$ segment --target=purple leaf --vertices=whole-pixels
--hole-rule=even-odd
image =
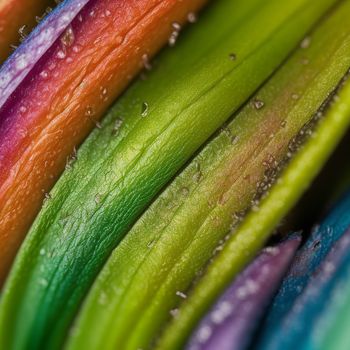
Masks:
[[[233,283],[219,299],[214,306],[201,322],[188,343],[187,350],[222,350],[245,349],[249,344],[258,323],[279,285],[301,241],[300,235],[295,234],[286,240],[276,246],[265,248],[261,254],[241,273]]]
[[[76,16],[90,0],[66,0],[61,4],[43,20],[24,42],[9,58],[3,65],[0,70],[0,110],[9,97],[24,79],[39,60],[69,25]]]

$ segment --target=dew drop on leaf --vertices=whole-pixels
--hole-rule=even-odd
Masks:
[[[181,190],[182,195],[186,197],[187,197],[189,193],[189,189],[187,187],[183,187]]]
[[[230,53],[229,56],[230,60],[235,61],[237,57],[235,53]]]
[[[92,107],[90,106],[89,105],[86,109],[86,113],[85,111],[86,116],[90,117],[94,115],[94,111]]]
[[[120,129],[123,123],[123,120],[122,119],[118,117],[119,118],[115,118],[117,119],[115,120],[113,129],[112,134],[114,135],[118,135]]]
[[[149,60],[149,58],[147,54],[144,54],[142,57],[142,62],[145,69],[149,71],[152,69],[152,66]]]
[[[263,101],[258,99],[254,99],[253,101],[253,105],[255,109],[259,110],[263,108],[265,105],[265,103]]]
[[[180,291],[176,291],[176,296],[181,297],[179,298],[186,299],[187,297],[188,296],[184,293]]]
[[[170,311],[170,315],[175,318],[176,317],[178,316],[179,312],[179,310],[177,309],[173,309],[171,310]]]
[[[300,46],[302,49],[306,49],[310,46],[311,42],[311,38],[308,36],[304,38],[300,44]]]
[[[172,26],[174,30],[179,32],[181,30],[181,26],[178,22],[174,22],[173,21]]]
[[[147,102],[143,102],[141,108],[141,115],[142,117],[146,117],[148,115],[148,111],[149,107]]]
[[[197,21],[197,16],[194,12],[190,12],[189,14],[188,12],[187,19],[189,23],[196,23]]]
[[[18,31],[18,32],[20,36],[20,41],[22,42],[26,39],[27,35],[27,25],[24,25],[20,27]]]
[[[173,30],[168,40],[169,46],[173,47],[175,45],[178,38],[179,34],[181,30],[181,25],[177,22],[173,22],[172,24],[172,28]]]
[[[71,26],[69,26],[63,34],[61,38],[61,40],[62,44],[66,47],[71,47],[74,42],[75,37],[74,34],[73,30]]]
[[[59,50],[57,53],[57,58],[62,59],[64,59],[66,57],[66,53],[62,50]]]

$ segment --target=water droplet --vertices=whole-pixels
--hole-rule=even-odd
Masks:
[[[174,309],[170,310],[170,315],[175,318],[178,316],[179,312],[179,310],[177,309]]]
[[[201,180],[203,175],[201,171],[200,163],[196,162],[196,171],[194,175],[193,176],[193,180],[197,183],[199,183]]]
[[[253,105],[255,109],[259,110],[263,108],[265,104],[263,101],[258,99],[254,99],[253,101]]]
[[[75,146],[73,149],[72,155],[71,153],[70,157],[69,155],[66,160],[66,164],[65,168],[66,170],[70,170],[72,169],[72,165],[77,159],[77,151]]]
[[[43,79],[47,79],[48,77],[48,72],[45,70],[43,70],[40,74],[40,75]]]
[[[69,26],[63,34],[61,38],[61,40],[62,44],[66,47],[70,47],[74,42],[75,37],[74,34],[73,30],[71,26]]]
[[[214,248],[213,255],[214,256],[219,252],[223,250],[223,245],[218,245],[218,246]]]
[[[292,99],[297,100],[299,99],[299,95],[297,93],[293,93],[292,95]]]
[[[47,14],[51,13],[53,9],[51,7],[47,7],[45,11],[46,15]]]
[[[46,254],[46,250],[43,248],[39,250],[41,251],[38,253],[42,256],[44,256]]]
[[[90,106],[89,105],[86,109],[85,115],[89,117],[93,116],[94,115],[94,111],[92,107]]]
[[[200,327],[197,337],[199,342],[202,343],[204,343],[211,337],[212,333],[212,329],[207,325]]]
[[[18,31],[18,32],[20,36],[20,41],[23,42],[26,38],[28,34],[27,33],[27,27],[28,29],[27,25],[24,25],[20,27]]]
[[[187,19],[189,23],[196,23],[197,21],[197,16],[194,12],[190,12],[189,14],[188,12]]]
[[[149,60],[149,58],[147,54],[145,54],[142,56],[142,60],[144,68],[149,71],[152,69],[152,66]]]
[[[181,25],[177,22],[173,22],[172,25],[173,30],[168,40],[169,46],[173,47],[175,45],[178,38],[179,34],[181,30]]]
[[[17,61],[16,62],[16,68],[20,70],[25,69],[27,66],[28,62],[27,58],[25,54],[21,55],[23,56],[18,57]]]
[[[231,140],[231,144],[234,145],[239,141],[239,136],[235,135],[232,135]]]
[[[189,189],[187,187],[183,187],[181,190],[182,195],[186,197],[189,195]]]
[[[41,22],[45,15],[45,14],[42,16],[35,16],[35,19],[38,24]]]
[[[321,245],[321,241],[320,240],[316,240],[313,245],[312,248],[314,250],[318,249]]]
[[[155,243],[155,241],[153,240],[149,241],[147,244],[147,248],[151,249],[154,245]]]
[[[300,44],[300,46],[302,49],[306,49],[310,46],[311,42],[311,38],[308,36],[304,38]]]
[[[174,30],[179,32],[181,30],[181,26],[178,22],[174,22],[173,21],[172,26]]]
[[[172,33],[169,38],[168,42],[170,47],[171,47],[175,46],[178,36],[178,32],[172,32]]]
[[[226,318],[232,314],[232,307],[229,302],[225,301],[224,301],[222,302],[221,302],[212,314],[211,317],[211,319],[214,323],[219,324],[223,322]]]
[[[102,91],[101,92],[103,96],[105,96],[109,93],[108,92],[107,88],[102,88]]]
[[[57,53],[57,57],[60,59],[64,59],[66,57],[66,53],[62,50],[59,50]]]
[[[279,248],[274,246],[269,246],[271,247],[266,247],[262,250],[265,252],[273,256],[277,256],[279,254],[280,250]]]
[[[141,115],[142,117],[146,117],[148,115],[148,111],[149,107],[147,102],[143,102],[141,108]]]
[[[234,61],[238,58],[237,57],[235,53],[231,53],[230,52],[229,57],[232,61]]]
[[[184,293],[180,291],[176,291],[176,296],[178,296],[183,299],[186,299],[187,297],[188,296]]]
[[[118,134],[121,127],[123,123],[123,121],[120,117],[116,118],[112,132],[113,135],[117,135]]]
[[[233,134],[231,129],[227,126],[222,129],[222,130],[224,134],[228,137],[232,145],[236,144],[238,142],[239,138],[239,136]]]
[[[100,89],[100,97],[103,101],[107,101],[108,99],[108,89],[105,87],[101,86]]]
[[[287,121],[285,120],[283,120],[280,125],[282,125],[280,126],[284,128],[287,124]]]

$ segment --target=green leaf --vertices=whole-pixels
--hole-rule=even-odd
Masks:
[[[159,343],[158,349],[175,349],[184,342],[189,333],[198,320],[225,285],[245,266],[258,249],[262,247],[271,232],[287,212],[297,201],[303,192],[309,185],[336,146],[350,124],[350,86],[348,82],[339,95],[338,100],[324,118],[314,133],[312,138],[303,148],[287,168],[274,187],[269,195],[261,204],[258,212],[252,212],[230,240],[221,254],[210,267],[205,276],[196,287],[191,296],[181,309],[179,315],[166,331]]]
[[[182,36],[175,48],[166,50],[146,80],[136,82],[114,106],[104,122],[102,130],[96,130],[82,147],[74,164],[69,163],[67,172],[57,184],[23,244],[5,288],[0,311],[0,329],[7,330],[0,333],[0,347],[5,349],[42,348],[56,348],[60,346],[71,322],[84,296],[112,251],[159,192],[200,147],[277,67],[306,32],[335,1],[331,0],[321,0],[316,3],[312,0],[268,1],[247,0],[241,1],[222,0],[214,2],[198,24]],[[232,60],[232,53],[236,55],[237,60]]]
[[[175,318],[173,324],[160,343],[159,349],[180,349],[189,332],[210,304],[236,273],[240,271],[262,246],[280,220],[297,200],[313,179],[345,131],[350,121],[350,107],[345,103],[349,88],[343,91],[335,105],[323,116],[323,111],[329,107],[329,99],[350,66],[350,31],[347,24],[350,8],[348,4],[341,7],[302,43],[302,47],[289,60],[213,140],[184,170],[143,215],[122,242],[115,250],[96,282],[85,303],[68,345],[68,349],[120,348],[124,349],[147,348],[154,342],[164,326],[179,305],[183,296],[211,258],[223,249],[194,291],[188,302]],[[244,215],[252,206],[252,211],[237,228]],[[288,163],[284,174],[278,176]]]

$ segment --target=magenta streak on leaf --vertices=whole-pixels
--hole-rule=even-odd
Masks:
[[[3,65],[0,70],[0,110],[7,100],[28,74],[43,55],[52,45],[68,26],[76,16],[90,0],[66,0],[61,4],[43,20],[24,42],[9,58]]]

